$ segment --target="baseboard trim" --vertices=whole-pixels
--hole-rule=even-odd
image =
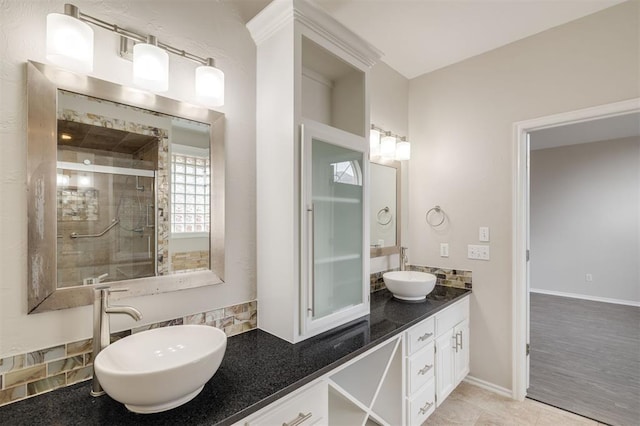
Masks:
[[[513,394],[511,390],[502,387],[486,381],[477,378],[469,375],[467,375],[463,381],[468,383],[490,391],[497,394],[510,398],[513,398]]]
[[[608,303],[624,305],[629,306],[640,307],[640,302],[630,301],[618,299],[607,298],[595,296],[584,295],[572,293],[568,293],[541,289],[535,289],[531,288],[530,291],[532,293],[537,293],[571,298],[594,301]]]

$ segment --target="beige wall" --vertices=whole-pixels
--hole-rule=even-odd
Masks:
[[[370,112],[371,122],[377,126],[397,134],[409,137],[408,130],[409,80],[383,62],[379,62],[371,69],[370,88]],[[408,199],[407,193],[408,187],[408,170],[409,162],[403,162],[401,177],[403,181],[401,199],[402,203],[402,229],[401,233],[403,241],[407,235]],[[370,268],[371,272],[385,271],[398,265],[398,255],[377,257],[371,259]]]
[[[227,193],[226,198],[226,283],[205,289],[189,290],[125,301],[140,309],[144,316],[143,323],[150,323],[255,299],[255,47],[233,2],[208,2],[189,0],[176,7],[176,1],[129,1],[79,1],[73,2],[85,13],[125,27],[156,34],[162,41],[202,56],[213,56],[226,76],[226,105],[219,110],[226,114]],[[45,21],[47,13],[63,11],[63,1],[37,1],[3,0],[0,18],[0,55],[2,59],[0,95],[0,201],[0,357],[90,337],[92,312],[89,307],[26,316],[27,249],[26,244],[26,101],[25,62],[30,59],[45,63]],[[110,32],[95,28],[96,57],[93,76],[114,82],[131,86],[131,64],[117,56],[118,38]],[[172,56],[170,89],[166,97],[193,102],[192,76],[194,64]],[[128,317],[114,316],[112,320],[114,330],[129,328],[134,324]]]
[[[409,129],[413,143],[411,163],[421,165],[411,168],[409,185],[410,201],[408,242],[412,262],[473,270],[473,293],[471,309],[471,376],[511,390],[512,217],[512,196],[514,153],[513,122],[633,98],[640,96],[639,63],[638,2],[628,2],[409,81]],[[491,233],[491,261],[473,261],[466,258],[467,244],[478,244],[478,226],[489,226]],[[430,228],[424,221],[425,211],[439,204],[448,215],[447,227],[437,231]],[[439,242],[450,243],[450,258],[439,258]]]

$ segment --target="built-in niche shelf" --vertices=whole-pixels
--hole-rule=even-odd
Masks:
[[[309,119],[361,136],[365,136],[365,72],[339,58],[328,50],[303,35],[302,40],[302,68],[301,73],[302,117]]]
[[[329,377],[329,424],[370,425],[394,425],[402,423],[402,361],[401,338],[391,340],[378,349],[352,364]]]

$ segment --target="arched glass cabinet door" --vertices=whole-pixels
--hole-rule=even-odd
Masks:
[[[303,126],[302,149],[302,230],[302,272],[301,287],[302,301],[301,318],[303,333],[314,333],[331,328],[369,313],[368,294],[368,229],[367,202],[368,162],[366,158],[366,144],[364,138],[322,124],[307,121]]]

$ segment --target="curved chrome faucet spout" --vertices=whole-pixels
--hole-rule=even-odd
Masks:
[[[127,291],[127,289],[111,289],[106,286],[95,288],[94,294],[93,343],[93,359],[95,360],[100,351],[110,344],[110,325],[109,314],[124,314],[128,315],[137,321],[142,319],[142,314],[136,308],[128,306],[109,306],[109,296],[111,292],[116,292]],[[92,383],[91,395],[95,397],[105,393],[100,384],[94,370],[94,375]]]
[[[142,319],[142,315],[139,310],[133,307],[127,306],[110,306],[105,309],[105,313],[110,314],[126,314],[133,318],[134,320],[138,321]]]

